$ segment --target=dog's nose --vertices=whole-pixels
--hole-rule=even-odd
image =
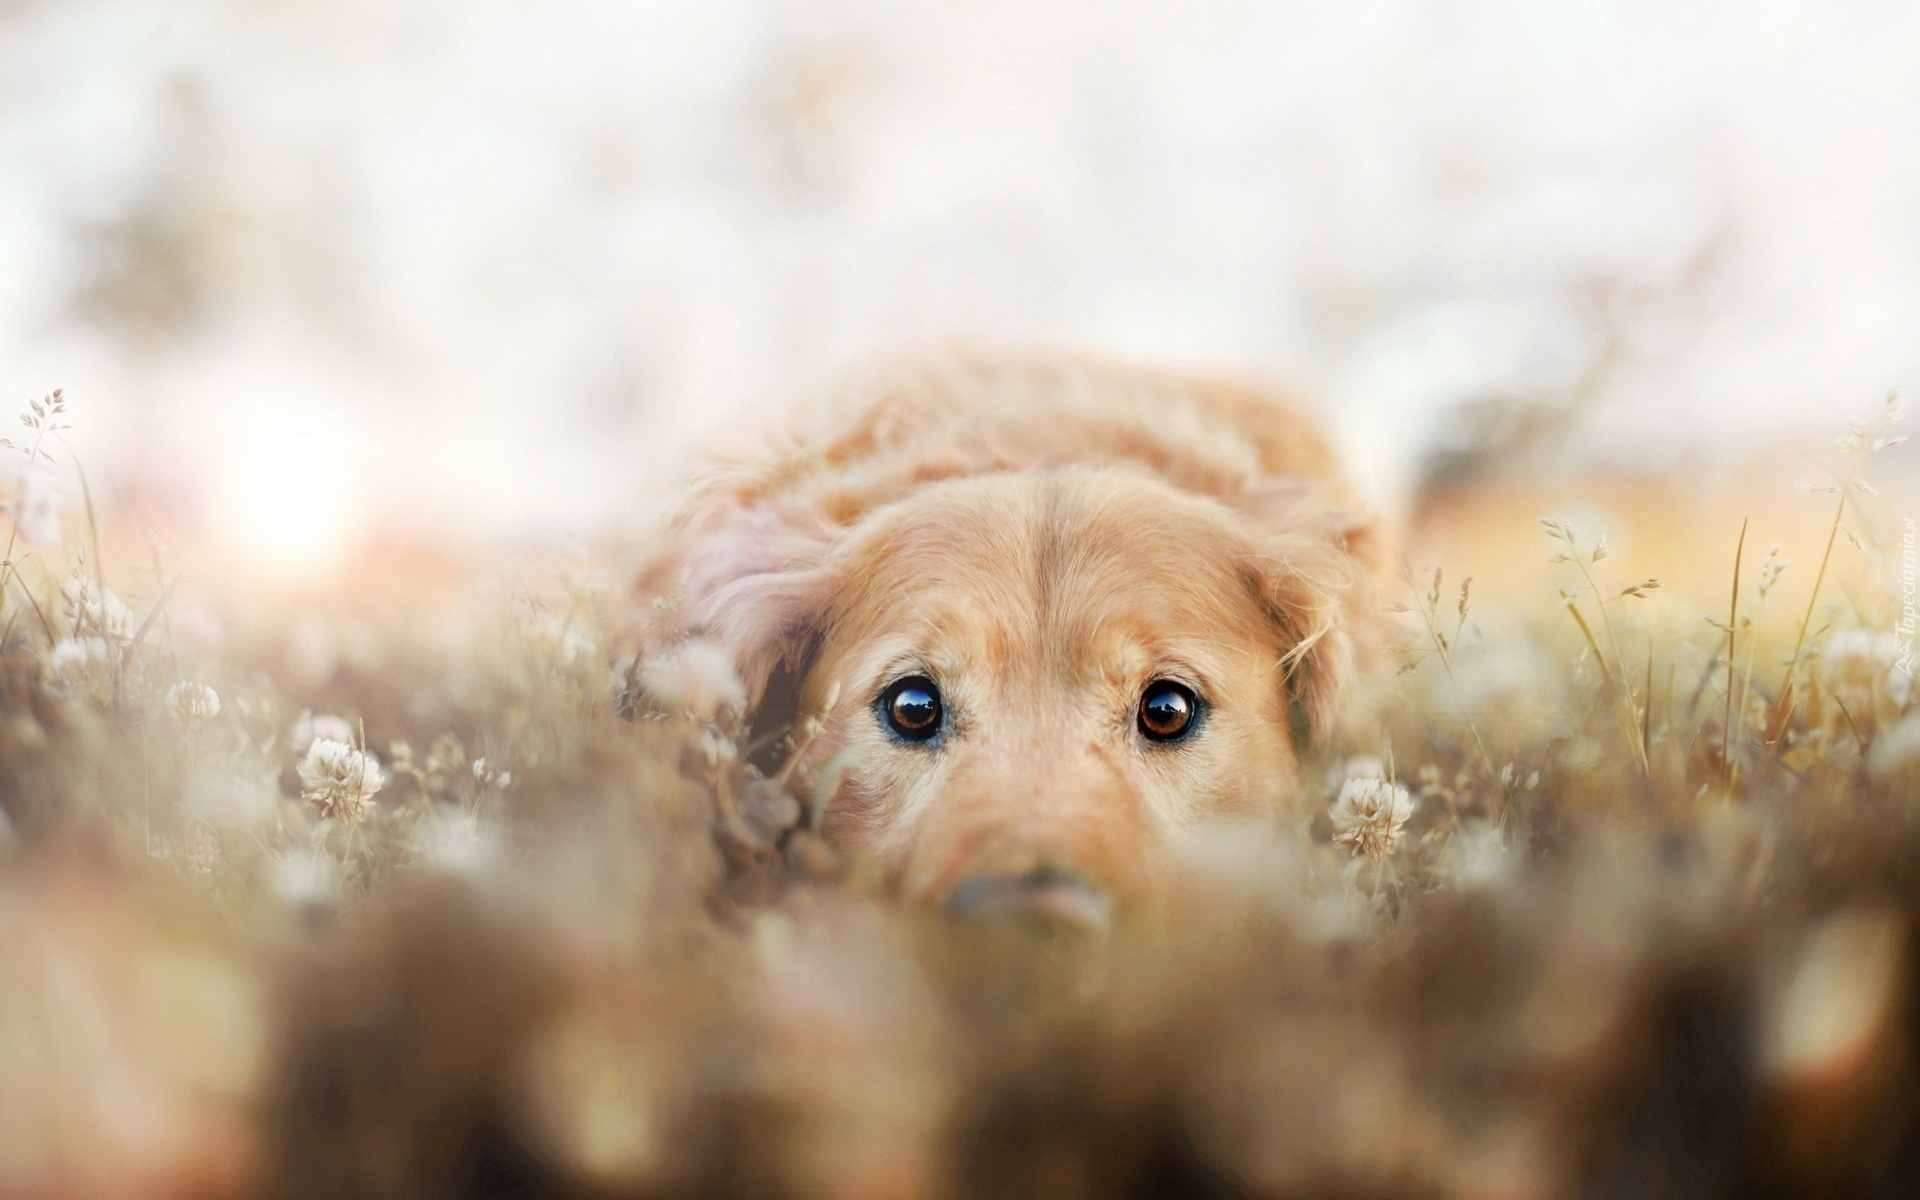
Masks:
[[[951,916],[973,920],[1009,919],[1037,926],[1098,933],[1109,926],[1112,904],[1105,891],[1077,875],[1053,867],[1043,866],[1019,875],[990,875],[971,877],[957,886],[946,901],[946,910]]]

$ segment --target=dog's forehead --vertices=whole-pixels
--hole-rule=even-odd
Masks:
[[[1259,617],[1262,609],[1248,564],[1250,549],[1221,505],[1151,480],[1119,472],[1061,470],[959,480],[928,488],[879,517],[850,553],[843,613],[854,624],[877,630],[917,626],[948,637],[994,638],[1042,628],[1087,639],[1124,641],[1191,630],[1218,630]]]

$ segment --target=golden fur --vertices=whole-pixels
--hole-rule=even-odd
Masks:
[[[1169,834],[1211,813],[1265,813],[1296,782],[1295,727],[1325,727],[1368,627],[1373,530],[1311,422],[1279,397],[1230,383],[1065,356],[953,353],[907,361],[819,395],[757,451],[717,463],[689,494],[642,586],[678,598],[671,638],[715,640],[738,666],[748,710],[810,713],[839,696],[809,759],[855,750],[824,823],[830,841],[873,857],[905,896],[938,902],[964,880],[1052,867],[1096,882],[1125,901],[1163,875]],[[918,672],[939,682],[950,722],[936,744],[905,743],[884,728],[875,701],[894,679]],[[1201,695],[1206,716],[1180,744],[1151,744],[1135,726],[1143,687],[1168,677]]]

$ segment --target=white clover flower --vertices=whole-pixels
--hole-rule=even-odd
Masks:
[[[671,656],[645,665],[641,681],[647,692],[665,703],[678,706],[702,721],[711,721],[723,710],[740,711],[746,704],[745,688],[735,672],[733,656],[718,643],[703,639],[693,639],[678,647]]]
[[[385,776],[374,757],[345,742],[326,738],[318,738],[313,741],[298,769],[303,786],[303,797],[322,818],[338,818],[349,825],[363,818],[373,804],[372,797],[384,786]]]
[[[1891,670],[1882,678],[1882,685],[1888,699],[1896,710],[1905,711],[1913,702],[1916,690],[1915,680],[1905,667],[1896,663],[1896,669]]]
[[[337,873],[331,860],[312,850],[300,850],[289,854],[277,864],[273,881],[276,890],[285,901],[297,905],[322,903],[331,898],[338,887]]]
[[[1387,776],[1386,764],[1377,756],[1363,755],[1347,759],[1342,768],[1341,780],[1368,778],[1380,779]]]
[[[183,680],[172,685],[167,694],[167,703],[177,718],[186,723],[194,723],[214,717],[220,710],[220,698],[213,688],[202,684]]]
[[[1356,856],[1383,857],[1392,851],[1400,838],[1403,826],[1413,812],[1413,801],[1405,788],[1378,778],[1353,778],[1344,784],[1330,811],[1335,832],[1334,839]]]
[[[426,862],[436,869],[451,873],[469,872],[484,866],[491,860],[497,849],[496,839],[482,828],[475,817],[443,809],[440,820],[424,823],[416,835],[416,850]]]
[[[96,637],[70,637],[62,639],[53,646],[49,660],[54,675],[62,681],[71,683],[84,679],[96,668],[107,664],[111,658],[111,650],[103,639]]]
[[[1900,668],[1901,646],[1894,632],[1851,627],[1836,630],[1828,636],[1818,655],[1828,686],[1835,689],[1849,689],[1853,695],[1869,696],[1877,692],[1883,694],[1897,709],[1904,709],[1912,697],[1912,681]]]
[[[1866,765],[1869,775],[1877,780],[1890,780],[1920,766],[1920,710],[1908,714],[1874,738],[1866,760]]]
[[[53,471],[41,463],[29,462],[21,465],[15,480],[9,511],[20,540],[30,547],[57,547],[61,540],[60,510],[62,501],[58,478]]]
[[[1495,887],[1509,879],[1516,865],[1516,856],[1497,825],[1487,822],[1474,822],[1448,841],[1440,865],[1442,874],[1453,886],[1464,889]]]
[[[1856,627],[1834,630],[1821,647],[1819,657],[1829,672],[1839,677],[1874,677],[1898,658],[1898,644],[1894,634]]]
[[[350,744],[354,737],[352,725],[342,718],[329,714],[314,714],[310,710],[303,712],[290,731],[290,743],[295,750],[304,753],[318,739],[323,738]]]
[[[83,577],[71,581],[62,588],[76,636],[95,636],[118,640],[130,637],[133,630],[133,614],[111,590],[103,588],[92,577]]]
[[[1306,930],[1315,941],[1325,945],[1351,941],[1364,936],[1372,926],[1373,914],[1371,906],[1352,889],[1328,889],[1309,900],[1306,916]]]

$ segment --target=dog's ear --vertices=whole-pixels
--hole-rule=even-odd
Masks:
[[[653,654],[671,657],[676,645],[698,640],[717,645],[729,659],[741,685],[745,712],[751,715],[766,701],[770,679],[797,677],[817,641],[820,625],[838,591],[839,571],[831,553],[840,529],[815,498],[767,487],[743,471],[714,472],[695,487],[682,504],[660,550],[639,574],[638,590],[665,614],[650,642]]]
[[[1255,550],[1245,558],[1251,582],[1281,633],[1284,653],[1280,664],[1297,724],[1309,738],[1322,738],[1332,730],[1340,696],[1356,676],[1372,669],[1384,640],[1384,628],[1376,608],[1375,582],[1378,569],[1379,533],[1374,517],[1346,496],[1318,487],[1286,490],[1266,497],[1250,512]]]

